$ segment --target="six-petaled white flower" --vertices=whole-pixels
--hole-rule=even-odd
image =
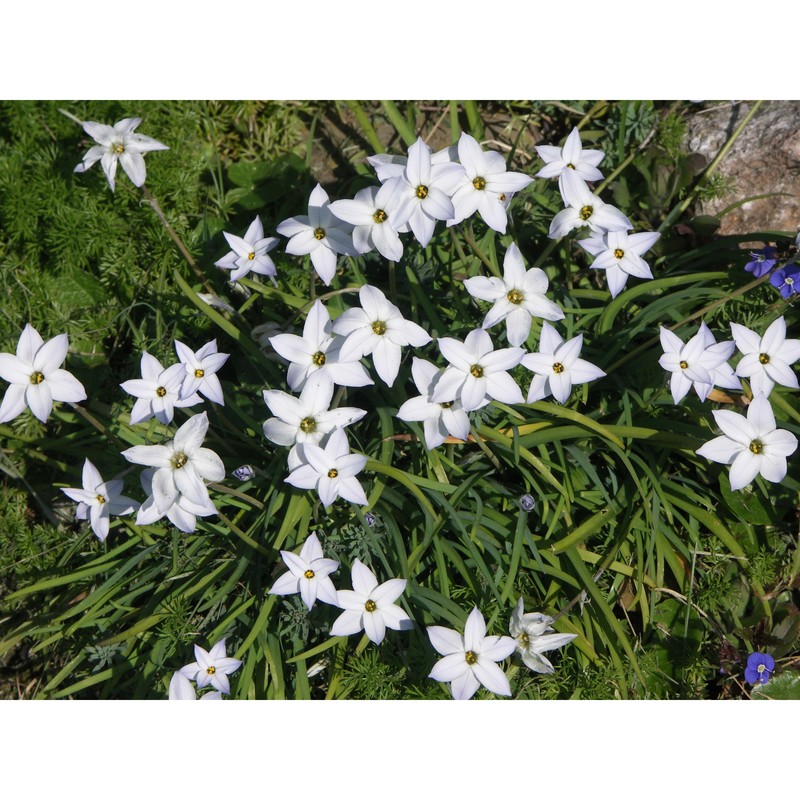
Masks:
[[[284,250],[291,255],[309,255],[316,272],[326,285],[330,284],[335,274],[338,255],[356,256],[357,252],[353,244],[352,234],[353,226],[337,217],[331,212],[329,196],[318,183],[310,195],[307,215],[296,216],[283,221],[277,227],[277,232],[290,238]]]
[[[786,339],[786,320],[781,316],[769,326],[762,337],[742,325],[730,323],[736,347],[742,352],[743,356],[736,368],[736,374],[749,380],[751,389],[754,395],[760,393],[768,396],[776,383],[780,385],[796,389],[800,386],[791,365],[800,358],[800,339]]]
[[[49,417],[54,401],[76,403],[86,399],[86,392],[82,384],[69,372],[60,368],[66,358],[68,347],[68,334],[61,334],[45,342],[34,327],[27,323],[19,338],[15,355],[8,353],[0,353],[0,378],[10,383],[0,406],[0,424],[16,418],[27,406],[43,424]]]
[[[605,376],[605,372],[589,362],[579,358],[583,341],[581,334],[565,342],[555,329],[546,322],[543,322],[538,353],[527,353],[521,360],[522,365],[535,373],[530,386],[527,398],[528,403],[536,402],[551,394],[562,405],[567,402],[573,385],[585,383]]]
[[[104,481],[94,464],[87,458],[84,462],[82,473],[82,488],[62,488],[61,491],[77,503],[76,518],[82,520],[89,518],[92,530],[100,541],[104,541],[109,534],[110,515],[121,516],[131,514],[139,508],[140,504],[131,498],[121,494],[124,484],[122,480]]]
[[[330,636],[348,636],[363,630],[374,644],[380,644],[384,638],[387,627],[396,630],[407,630],[414,626],[407,613],[395,603],[405,589],[407,581],[403,579],[391,579],[379,585],[376,577],[369,568],[356,558],[351,569],[353,590],[341,590],[337,592],[338,604],[344,611],[334,622],[330,631]]]
[[[305,489],[316,489],[325,508],[329,507],[337,497],[362,505],[367,505],[367,499],[363,489],[355,476],[363,469],[368,459],[365,455],[350,453],[346,432],[343,428],[337,428],[330,435],[324,448],[307,442],[296,446],[293,450],[294,459],[290,459],[291,472],[285,481],[298,488]]]
[[[563,192],[563,175],[570,170],[574,171],[583,181],[593,181],[602,180],[603,176],[597,167],[604,157],[604,152],[596,150],[583,150],[579,132],[577,128],[573,128],[572,132],[568,135],[563,148],[547,145],[536,146],[537,153],[545,162],[545,166],[536,173],[535,178],[559,177],[559,189]]]
[[[359,363],[360,354],[349,360],[342,359],[341,348],[344,340],[341,336],[332,336],[330,314],[321,301],[317,299],[309,312],[304,325],[302,337],[294,334],[279,334],[268,338],[269,342],[277,353],[290,362],[287,374],[287,382],[292,391],[300,391],[310,375],[318,372],[325,375],[334,383],[342,386],[357,387],[374,384],[363,365]]]
[[[140,478],[140,483],[147,497],[139,509],[136,519],[136,525],[150,525],[165,517],[177,528],[183,532],[190,533],[195,531],[198,517],[206,517],[216,515],[217,509],[208,495],[202,503],[193,502],[180,492],[176,494],[174,501],[169,506],[162,506],[161,511],[156,505],[156,501],[153,491],[153,476],[157,470],[149,468],[142,471]]]
[[[700,447],[697,454],[716,462],[730,465],[729,479],[732,490],[738,490],[748,485],[759,473],[768,481],[778,483],[785,477],[787,470],[786,458],[796,450],[798,442],[797,437],[789,431],[777,429],[773,412],[768,399],[764,394],[758,394],[749,405],[746,417],[729,410],[712,410],[717,425],[722,429],[723,434]]]
[[[557,305],[545,297],[548,286],[548,278],[542,269],[532,268],[526,271],[522,256],[516,244],[512,243],[507,249],[504,259],[504,278],[478,276],[464,280],[464,286],[473,297],[495,303],[485,317],[482,327],[489,328],[506,319],[508,342],[514,346],[522,346],[528,338],[533,316],[553,321],[563,319],[565,314]]]
[[[286,446],[308,442],[318,445],[322,439],[336,428],[350,425],[365,416],[366,411],[353,407],[329,408],[333,396],[334,384],[325,374],[317,372],[312,375],[306,383],[298,399],[280,390],[264,390],[263,397],[266,404],[275,417],[268,419],[263,426],[263,431],[266,438],[277,444]]]
[[[620,230],[596,234],[578,243],[585,251],[596,257],[590,268],[605,270],[608,287],[612,297],[616,297],[624,288],[629,276],[645,279],[653,279],[649,265],[640,257],[653,246],[660,236],[658,232],[647,232],[628,234],[627,231]]]
[[[523,599],[520,598],[517,605],[512,613],[509,626],[509,631],[516,643],[516,648],[526,666],[534,672],[545,674],[551,674],[555,672],[551,662],[541,653],[559,648],[576,638],[576,634],[551,633],[553,618],[539,612],[524,613]]]
[[[478,211],[486,224],[491,228],[504,234],[507,226],[507,212],[505,203],[509,194],[517,192],[529,185],[534,179],[521,173],[507,171],[505,161],[499,153],[492,151],[484,151],[476,140],[471,136],[462,132],[458,145],[459,160],[465,171],[465,175],[453,193],[452,200],[456,216],[446,224],[450,226],[455,225]]]
[[[693,386],[701,401],[705,401],[715,384],[731,388],[741,388],[740,384],[725,366],[735,348],[733,341],[716,342],[712,334],[705,324],[701,323],[699,331],[685,344],[670,330],[660,326],[660,339],[664,353],[659,359],[659,363],[666,371],[671,372],[670,387],[674,403],[678,404]]]
[[[209,342],[195,352],[177,339],[174,343],[178,357],[185,370],[180,396],[186,398],[198,392],[217,404],[224,405],[224,399],[220,382],[216,373],[224,364],[231,355],[226,353],[219,353],[216,340]]]
[[[225,639],[223,638],[214,645],[211,650],[207,651],[198,645],[194,646],[196,661],[181,668],[180,673],[188,679],[196,682],[198,690],[209,685],[224,694],[230,694],[230,687],[228,676],[240,668],[243,662],[237,659],[226,657]]]
[[[549,238],[554,239],[562,237],[574,229],[587,226],[595,233],[610,231],[632,229],[633,225],[623,213],[593,194],[585,182],[571,171],[567,171],[563,176],[563,196],[567,207],[554,216],[550,226]]]
[[[423,421],[425,442],[427,449],[431,450],[442,444],[449,435],[465,441],[469,434],[470,423],[467,415],[458,399],[446,402],[436,403],[431,400],[432,391],[443,371],[430,362],[414,357],[412,363],[412,376],[417,387],[421,394],[404,402],[395,416],[404,421]],[[486,405],[491,401],[485,397],[482,405]]]
[[[370,285],[363,285],[359,291],[360,308],[348,309],[333,322],[332,331],[338,335],[346,337],[341,347],[341,358],[346,361],[372,355],[374,365],[381,379],[389,386],[393,384],[399,370],[403,346],[422,347],[431,341],[430,335],[420,326],[404,318],[397,306],[389,302],[382,291]]]
[[[173,420],[175,407],[188,407],[203,402],[201,397],[195,393],[186,395],[181,393],[186,372],[183,363],[174,364],[165,369],[158,360],[147,352],[143,352],[140,363],[142,378],[128,380],[119,385],[129,394],[137,398],[130,415],[131,424],[138,424],[152,417],[167,425]]]
[[[339,562],[325,557],[316,533],[312,533],[306,538],[299,555],[288,551],[280,551],[281,556],[289,571],[277,579],[268,593],[278,595],[300,594],[303,602],[310,611],[317,599],[334,606],[338,607],[337,593],[329,576],[338,568]]]
[[[504,672],[496,663],[510,656],[516,648],[516,641],[509,636],[486,636],[485,620],[476,606],[467,619],[463,636],[454,630],[438,626],[429,626],[427,630],[432,647],[444,657],[435,664],[429,676],[438,681],[450,683],[453,696],[455,700],[466,700],[471,698],[481,685],[497,695],[511,696],[510,684]]]
[[[229,233],[222,232],[232,251],[214,263],[218,267],[232,270],[229,277],[230,281],[236,281],[251,272],[268,276],[276,276],[276,268],[272,259],[267,253],[276,247],[280,240],[276,237],[264,237],[263,227],[258,215],[250,225],[243,238]]]
[[[142,154],[151,151],[168,150],[169,147],[150,137],[134,133],[135,128],[142,122],[141,118],[126,118],[112,126],[94,122],[83,122],[83,128],[98,144],[90,148],[84,156],[82,162],[75,167],[74,172],[81,173],[86,171],[99,160],[106,176],[112,192],[115,190],[115,176],[118,162],[134,185],[141,188],[146,178],[146,167]]]
[[[484,405],[487,398],[509,403],[523,403],[523,398],[520,389],[508,371],[521,362],[524,355],[522,348],[516,347],[494,350],[490,336],[483,328],[469,332],[463,343],[453,338],[441,338],[436,341],[442,354],[450,363],[433,388],[431,400],[436,403],[445,403],[459,399],[465,412],[473,411]]]

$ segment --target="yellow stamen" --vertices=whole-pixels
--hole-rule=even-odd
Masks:
[[[325,237],[326,233],[324,229],[322,228],[316,228],[314,231],[314,235],[315,239],[320,240],[321,240]]]
[[[307,569],[304,573],[304,577],[309,580],[314,578],[315,574],[313,570],[309,569]]]
[[[470,367],[470,373],[473,377],[477,378],[481,378],[483,375],[483,369],[479,364],[475,364]]]
[[[486,180],[482,177],[477,177],[471,182],[476,190],[485,190],[486,184]]]
[[[749,446],[749,450],[754,454],[761,454],[763,450],[763,443],[758,440],[752,440]]]
[[[36,371],[31,374],[30,379],[30,383],[35,385],[41,384],[44,379],[44,375],[38,371]]]
[[[759,355],[759,361],[762,365],[766,365],[770,362],[770,358],[768,354],[766,353],[762,353],[760,354]]]
[[[381,321],[374,321],[371,326],[373,332],[377,335],[385,335],[387,328],[385,322]]]
[[[366,601],[365,606],[365,610],[369,612],[373,612],[377,609],[376,603],[372,600],[370,599]]]
[[[338,470],[334,468],[333,468],[329,470],[327,474],[328,478],[333,479],[337,477],[338,475]]]
[[[373,219],[376,224],[380,224],[385,222],[388,218],[387,213],[381,209],[377,209],[373,215]]]
[[[307,433],[313,432],[316,428],[316,421],[312,418],[308,417],[303,419],[302,419],[299,426],[302,432]]]
[[[564,372],[564,367],[561,363],[557,362],[556,361],[553,365],[553,370],[556,374],[560,374]]]
[[[682,359],[679,363],[680,368],[683,369],[687,369],[689,365],[687,361],[683,360]]]
[[[416,197],[419,199],[425,199],[428,195],[429,190],[427,186],[421,185],[416,188]]]
[[[203,369],[202,369],[197,368],[194,372],[195,377],[198,378],[203,378],[205,373]]]
[[[466,651],[465,655],[465,659],[468,665],[472,665],[476,663],[478,659],[477,654],[472,651]]]
[[[179,452],[174,454],[171,460],[172,465],[174,469],[179,469],[185,466],[189,459],[187,455],[183,452]]]
[[[620,259],[622,259],[624,255],[624,251],[618,248],[614,250],[614,254],[615,258]]]
[[[581,208],[579,215],[583,221],[587,221],[591,217],[593,213],[593,206],[587,205]]]
[[[159,386],[156,390],[156,393],[158,397],[163,397],[166,395],[167,391],[163,386]]]
[[[325,354],[318,350],[312,357],[312,363],[317,366],[323,366],[326,362],[326,358]]]
[[[513,304],[521,304],[524,299],[524,295],[520,291],[516,289],[512,289],[507,295],[507,299]]]

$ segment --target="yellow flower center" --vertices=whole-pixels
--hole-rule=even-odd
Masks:
[[[167,391],[163,386],[159,386],[156,390],[156,395],[159,397],[163,397],[166,395]]]
[[[483,369],[479,364],[475,364],[470,367],[470,374],[475,378],[481,378],[483,375]]]
[[[450,409],[453,405],[453,401],[449,401],[449,402],[440,403],[440,406],[445,409]]]
[[[759,361],[762,365],[766,365],[770,362],[770,358],[768,354],[766,353],[762,353],[760,354],[759,355]]]
[[[682,359],[679,363],[680,368],[685,370],[689,366],[687,361],[683,360]]]
[[[416,190],[416,197],[419,199],[425,199],[428,195],[429,191],[428,187],[423,185],[419,185]]]
[[[593,206],[587,205],[582,207],[579,213],[580,218],[584,221],[586,221],[592,216],[593,212]]]
[[[505,202],[507,198],[506,197],[505,193],[501,193],[499,196],[499,200],[502,202]]]
[[[203,369],[195,369],[194,374],[196,378],[203,378],[205,373]]]
[[[315,574],[313,570],[309,569],[307,569],[304,573],[305,578],[310,580],[314,578]]]
[[[757,672],[760,674],[763,673],[766,669],[766,665],[764,664],[759,664],[757,668]]]
[[[40,371],[36,371],[31,374],[30,379],[30,383],[34,385],[40,384],[44,380],[44,376]]]
[[[117,143],[112,146],[113,152],[119,155],[125,152],[125,149],[123,145],[119,143]]]
[[[385,335],[387,328],[385,322],[381,321],[374,321],[371,326],[373,332],[377,335]]]
[[[570,169],[574,170],[575,168],[573,164],[568,162],[567,167]]]
[[[254,252],[250,252],[247,257],[249,261],[250,260],[254,260],[255,258],[255,254]]]
[[[216,669],[214,666],[211,666],[207,667],[207,674],[211,675],[215,675]]]
[[[485,190],[486,184],[486,180],[482,177],[475,177],[472,182],[473,185],[476,190]]]
[[[97,494],[95,499],[101,505],[106,503],[107,502],[106,498],[102,495],[101,494]]]
[[[325,365],[326,361],[326,357],[324,353],[318,350],[312,357],[312,363],[317,366],[321,366]]]
[[[328,478],[333,479],[337,477],[338,475],[338,470],[334,468],[333,468],[328,471],[327,476]]]
[[[557,362],[556,361],[553,365],[553,369],[554,373],[559,374],[563,373],[564,369],[564,367],[561,363]]]
[[[624,251],[618,248],[617,247],[614,251],[614,257],[618,259],[622,259],[624,255]]]
[[[388,218],[387,213],[381,209],[377,209],[373,215],[373,219],[376,224],[381,224],[385,222]]]
[[[377,609],[376,603],[372,600],[370,599],[366,601],[365,606],[365,610],[369,612],[373,612]]]
[[[179,469],[185,466],[189,459],[187,455],[183,452],[179,452],[174,454],[171,460],[172,465],[174,469]]]
[[[530,641],[529,636],[526,632],[521,632],[517,638],[517,642],[518,641],[522,648],[526,649],[528,646]]]
[[[321,240],[325,237],[326,233],[324,229],[322,228],[316,228],[314,231],[314,235],[315,239],[320,240]]]
[[[512,303],[517,305],[522,303],[524,299],[524,295],[520,291],[516,289],[512,289],[507,295],[508,301]]]
[[[763,443],[758,440],[752,440],[749,446],[749,450],[754,454],[761,454],[763,450]]]
[[[476,663],[478,659],[477,654],[472,651],[466,651],[465,656],[465,660],[468,665],[472,665]]]
[[[310,417],[302,419],[299,426],[301,431],[305,433],[309,433],[313,432],[316,428],[316,421]]]

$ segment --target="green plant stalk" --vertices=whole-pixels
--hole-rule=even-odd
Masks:
[[[386,100],[381,102],[383,108],[387,116],[397,132],[401,137],[408,148],[415,143],[417,139],[416,133],[403,116],[396,105],[393,101]]]

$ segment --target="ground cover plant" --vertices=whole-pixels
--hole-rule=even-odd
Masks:
[[[796,231],[717,232],[719,220],[696,214],[696,201],[713,193],[718,159],[701,167],[684,147],[685,120],[695,107],[681,102],[7,103],[0,105],[0,370],[3,491],[0,506],[0,688],[4,698],[690,698],[793,697],[798,690],[797,432]],[[720,159],[761,106],[755,103],[730,135]]]

